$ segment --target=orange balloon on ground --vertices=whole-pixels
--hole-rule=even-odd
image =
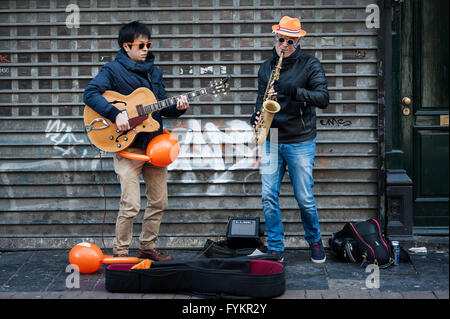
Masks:
[[[72,248],[69,254],[69,259],[70,263],[79,266],[79,273],[92,273],[96,271],[100,268],[103,263],[103,254],[100,248],[94,244],[85,242],[76,245]]]
[[[128,263],[139,263],[140,261],[141,260],[137,257],[114,257],[110,255],[104,255],[103,262],[105,264],[109,264]]]
[[[109,264],[118,263],[138,263],[140,260],[136,257],[115,257],[108,255],[104,255],[99,247],[94,244],[86,242],[84,242],[76,245],[72,248],[69,254],[69,260],[71,264],[78,266],[79,272],[87,274],[92,273],[96,271],[101,267],[103,263]]]

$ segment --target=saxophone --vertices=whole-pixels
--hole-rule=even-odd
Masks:
[[[277,97],[269,93],[269,91],[272,87],[272,82],[279,79],[280,72],[284,53],[283,49],[280,54],[279,60],[275,68],[272,70],[270,78],[268,82],[264,96],[259,120],[255,127],[255,141],[258,146],[264,143],[267,137],[274,115],[280,110],[280,106],[277,101]]]

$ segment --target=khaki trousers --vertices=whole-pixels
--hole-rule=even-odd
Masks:
[[[139,212],[141,203],[140,188],[140,175],[142,175],[146,185],[146,191],[147,203],[142,222],[142,230],[139,239],[139,248],[146,250],[155,248],[163,212],[168,207],[167,182],[167,168],[154,166],[147,162],[128,159],[114,154],[114,168],[119,180],[121,187],[120,209],[116,220],[115,237],[113,244],[113,253],[120,255],[128,254],[128,250],[132,239],[133,229],[133,221]],[[128,148],[127,151],[140,154],[145,154],[145,150],[137,148]]]

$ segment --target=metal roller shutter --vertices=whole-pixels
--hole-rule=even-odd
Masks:
[[[377,216],[377,168],[378,164],[377,111],[377,29],[366,28],[366,6],[372,1],[216,0],[79,0],[80,28],[66,28],[68,1],[44,0],[0,1],[0,250],[70,248],[78,242],[87,240],[101,244],[104,199],[101,180],[99,154],[90,145],[83,132],[82,114],[83,110],[82,94],[85,86],[98,72],[103,64],[114,59],[118,47],[116,38],[122,23],[139,19],[151,28],[156,65],[163,70],[168,96],[176,95],[205,86],[210,81],[232,74],[231,92],[225,96],[206,96],[192,100],[191,107],[182,118],[164,121],[167,128],[177,133],[183,152],[169,170],[169,207],[163,219],[158,244],[160,248],[199,248],[209,238],[214,239],[224,235],[228,216],[259,216],[263,222],[260,195],[260,179],[252,146],[246,143],[251,135],[249,121],[256,97],[257,73],[260,64],[270,56],[273,43],[271,28],[284,14],[301,18],[303,27],[308,33],[302,43],[302,49],[320,59],[327,74],[331,103],[325,111],[317,110],[318,137],[314,191],[318,205],[321,228],[325,238],[349,220],[360,220]],[[281,202],[284,218],[287,247],[306,247],[298,209],[287,175],[282,185]],[[111,247],[120,191],[109,154],[104,154],[103,161],[107,211],[104,232],[107,246]],[[133,247],[137,247],[140,225],[136,223]]]

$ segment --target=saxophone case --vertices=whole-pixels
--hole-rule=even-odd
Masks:
[[[247,257],[240,257],[236,258],[201,258],[160,262],[152,262],[150,269],[130,269],[135,264],[112,264],[107,266],[105,272],[105,289],[111,292],[163,293],[183,293],[218,298],[225,297],[270,298],[278,296],[285,292],[285,272],[283,264],[272,260],[254,259]]]

